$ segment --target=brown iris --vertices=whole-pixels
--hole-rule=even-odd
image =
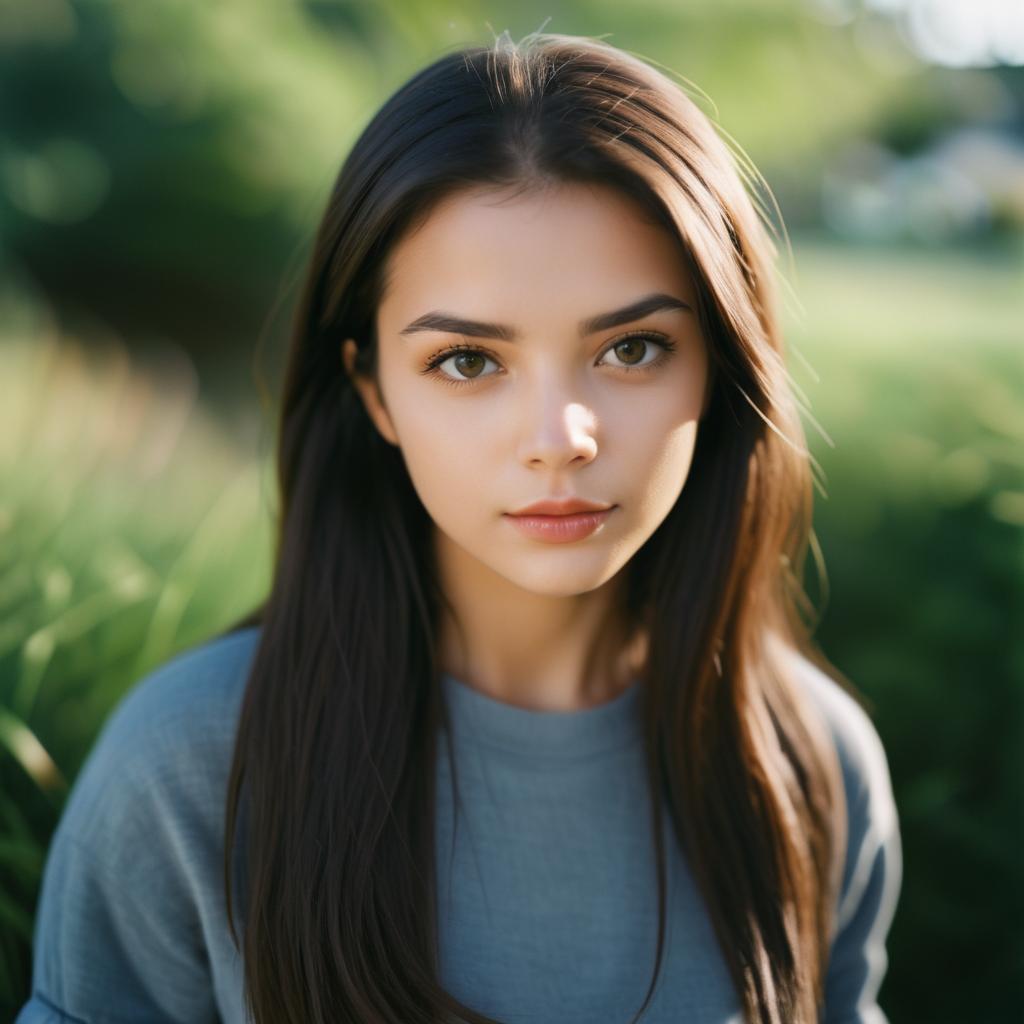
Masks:
[[[471,352],[463,352],[454,354],[454,359],[457,367],[461,371],[467,370],[466,361],[475,362],[479,364],[477,367],[477,373],[469,373],[468,376],[475,377],[482,368],[485,362],[485,357],[479,353]],[[467,368],[472,370],[472,366]]]
[[[630,338],[622,341],[613,346],[625,363],[633,362],[620,351],[625,347],[634,346],[637,354],[637,363],[643,356],[646,343],[643,339],[635,338]]]

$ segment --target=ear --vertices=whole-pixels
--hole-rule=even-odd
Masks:
[[[356,342],[350,337],[341,342],[341,356],[345,370],[357,391],[369,416],[380,434],[390,443],[399,446],[397,435],[376,381],[356,372],[355,363],[357,352]]]

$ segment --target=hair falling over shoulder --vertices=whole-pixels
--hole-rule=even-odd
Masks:
[[[845,805],[839,764],[823,723],[797,692],[791,669],[794,651],[823,663],[810,644],[812,610],[800,582],[811,533],[811,462],[784,362],[773,275],[776,250],[749,171],[680,86],[635,56],[592,38],[537,33],[447,54],[406,81],[368,123],[341,167],[318,231],[291,335],[277,438],[279,505],[273,582],[265,604],[236,626],[260,623],[262,633],[245,692],[229,782],[224,868],[229,920],[242,919],[246,999],[256,1024],[491,1022],[451,997],[438,982],[433,849],[435,740],[442,717],[435,639],[441,596],[429,544],[431,525],[397,449],[379,437],[341,364],[339,339],[357,339],[359,372],[376,372],[375,316],[388,251],[442,199],[469,185],[526,186],[554,181],[596,182],[620,188],[678,236],[698,284],[700,322],[712,354],[715,385],[685,488],[669,515],[629,564],[630,611],[651,626],[643,679],[644,724],[651,806],[667,801],[675,834],[703,894],[747,1020],[753,1024],[811,1024],[818,1020],[845,843]],[[642,1011],[649,1004],[663,959],[665,927],[665,836],[654,814],[660,909],[657,955]],[[232,872],[235,843],[244,849],[244,873]]]

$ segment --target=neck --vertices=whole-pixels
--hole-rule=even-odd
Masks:
[[[637,676],[647,656],[647,638],[625,609],[628,578],[625,568],[592,589],[573,592],[567,585],[561,593],[525,587],[450,541],[442,531],[435,532],[435,567],[444,601],[438,628],[438,669],[493,698],[522,708],[542,710],[577,710],[605,703],[621,693]]]

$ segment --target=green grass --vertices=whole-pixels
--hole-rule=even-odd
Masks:
[[[0,406],[0,876],[0,1005],[11,1010],[28,995],[32,917],[46,848],[70,785],[109,711],[134,681],[172,655],[249,609],[269,584],[268,461],[242,449],[196,401],[196,386],[185,364],[168,362],[152,375],[143,375],[117,346],[87,354],[72,339],[5,337],[1,353],[11,399]]]

